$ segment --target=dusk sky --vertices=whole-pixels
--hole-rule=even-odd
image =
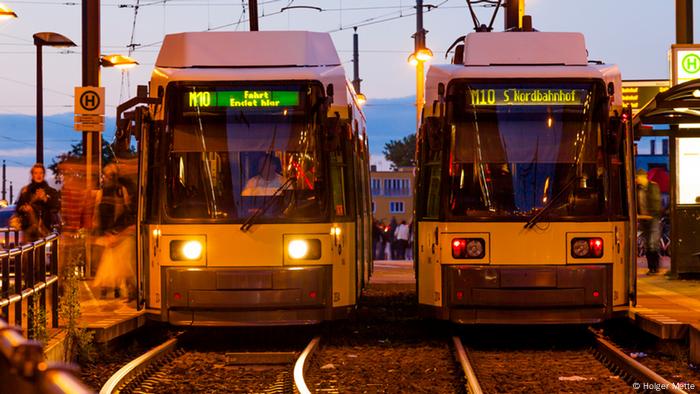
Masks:
[[[296,30],[330,31],[347,71],[351,72],[352,26],[359,26],[361,54],[360,62],[363,92],[371,99],[409,96],[414,93],[414,71],[405,61],[413,46],[411,35],[415,30],[414,2],[409,0],[260,0],[260,30],[296,29]],[[541,31],[576,31],[585,33],[590,57],[620,65],[624,79],[646,79],[665,78],[668,74],[667,51],[675,38],[674,2],[669,0],[527,0],[526,13],[533,16],[534,26]],[[242,13],[242,1],[206,0],[144,0],[136,17],[133,43],[140,44],[132,55],[142,64],[124,76],[116,69],[102,69],[102,83],[107,89],[107,113],[112,115],[118,103],[134,95],[137,84],[147,84],[163,34],[186,31],[219,30],[248,30],[247,15]],[[78,0],[20,0],[6,2],[20,17],[0,24],[0,88],[3,93],[0,99],[0,113],[35,113],[35,49],[31,34],[41,31],[53,31],[66,35],[80,45],[81,31],[81,8]],[[80,47],[67,50],[44,48],[45,114],[71,112],[73,107],[72,89],[81,82]],[[425,27],[428,31],[427,44],[436,53],[435,62],[442,62],[445,49],[459,36],[472,30],[472,24],[464,0],[431,0],[424,3],[440,6],[425,15]],[[134,24],[134,0],[104,0],[102,4],[102,53],[126,53]],[[321,7],[324,11],[297,9],[280,13],[281,8],[289,4]],[[481,21],[488,21],[493,8],[479,8]],[[499,13],[495,25],[497,30],[503,29],[503,15]],[[697,10],[696,6],[695,31],[699,31]]]

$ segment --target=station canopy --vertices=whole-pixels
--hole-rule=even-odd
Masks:
[[[633,120],[633,125],[636,133],[646,134],[642,131],[641,125],[650,125],[661,124],[668,125],[691,124],[700,124],[700,79],[686,82],[675,86],[664,92],[657,94],[654,99],[642,108],[636,115]]]

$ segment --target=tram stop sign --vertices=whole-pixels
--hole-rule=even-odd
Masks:
[[[700,78],[700,45],[694,44],[674,44],[671,49],[672,55],[671,68],[671,77],[672,85],[680,84],[692,80]]]
[[[105,96],[105,87],[75,87],[74,92],[74,106],[75,120],[74,129],[80,131],[100,131],[104,130]]]

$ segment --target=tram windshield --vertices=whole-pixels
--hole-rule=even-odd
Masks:
[[[447,216],[455,218],[476,217],[528,218],[546,207],[548,219],[603,215],[606,211],[607,166],[603,146],[605,137],[601,130],[599,98],[603,95],[603,87],[589,82],[505,82],[501,81],[491,83],[477,83],[465,82],[451,85],[448,109],[450,150],[449,155]]]
[[[179,219],[212,219],[242,221],[254,215],[261,221],[273,221],[318,220],[326,215],[324,176],[318,143],[317,123],[321,88],[309,84],[273,85],[178,86],[169,96],[168,135],[171,139],[167,162],[167,203],[165,209],[169,217]]]

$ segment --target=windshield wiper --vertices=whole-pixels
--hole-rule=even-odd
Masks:
[[[241,231],[245,232],[249,230],[255,223],[257,218],[265,213],[273,204],[273,203],[277,202],[282,192],[288,189],[297,179],[293,177],[290,177],[272,194],[264,206],[260,209],[256,211],[248,217],[240,228]]]
[[[545,213],[549,211],[564,193],[567,192],[579,177],[574,175],[551,200],[536,214],[530,218],[523,228],[530,229],[536,225],[543,217]]]

